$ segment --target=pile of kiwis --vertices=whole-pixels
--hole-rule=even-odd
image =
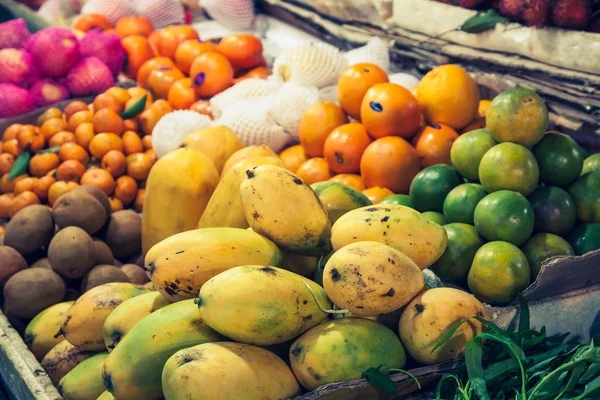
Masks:
[[[92,288],[110,282],[127,282],[151,285],[144,269],[141,255],[141,216],[133,210],[123,210],[112,213],[108,198],[101,190],[93,186],[82,185],[58,198],[52,209],[44,205],[32,205],[19,211],[6,226],[4,235],[0,239],[0,286],[4,313],[13,318],[29,320],[51,305],[64,301],[73,300]]]

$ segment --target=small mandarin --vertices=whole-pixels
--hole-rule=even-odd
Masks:
[[[11,202],[14,197],[14,193],[5,193],[1,195],[0,196],[0,218],[7,218],[9,217],[10,207]]]
[[[89,146],[89,150],[93,157],[100,159],[107,153],[112,150],[123,151],[123,143],[120,137],[113,133],[101,133],[93,137],[91,141]]]
[[[60,118],[51,118],[43,123],[40,128],[40,132],[46,140],[48,140],[57,133],[63,131],[70,131],[69,124],[64,119]]]
[[[47,153],[38,153],[33,156],[30,160],[29,165],[29,171],[33,177],[42,177],[46,175],[51,171],[59,166],[60,162],[59,157],[56,153],[49,152]]]
[[[17,139],[9,139],[11,140],[4,141],[3,144],[3,149],[4,153],[6,153],[10,154],[14,157],[18,157],[19,155],[23,153],[23,149],[20,147]]]
[[[112,193],[115,185],[115,181],[111,174],[107,171],[103,169],[99,168],[94,168],[86,171],[83,175],[81,179],[81,185],[91,185],[96,187],[100,189],[108,196]]]
[[[71,159],[63,162],[58,167],[56,171],[56,179],[62,181],[75,182],[79,183],[86,170],[85,166],[80,162],[76,160]]]
[[[11,180],[8,179],[8,174],[4,174],[0,180],[0,192],[5,193],[13,193],[14,191],[14,187],[17,182],[30,176],[27,174],[23,174]]]
[[[103,155],[101,163],[101,167],[106,170],[115,178],[117,178],[125,173],[127,166],[126,158],[124,154],[120,151],[116,150],[112,150]]]
[[[95,134],[92,122],[87,122],[78,126],[75,130],[75,139],[76,143],[85,149],[89,149],[89,145]]]
[[[56,181],[50,185],[47,196],[48,204],[53,205],[56,200],[62,195],[71,191],[79,186],[76,182]]]
[[[6,153],[2,153],[4,154],[0,154],[0,176],[1,176],[9,172],[12,167],[14,163],[15,158],[12,154]]]
[[[116,86],[115,86],[106,90],[104,93],[113,97],[118,100],[118,101],[124,105],[131,97],[131,96],[128,91],[124,88]]]
[[[146,150],[152,149],[152,136],[150,135],[146,135],[141,140],[145,151]]]
[[[79,111],[87,111],[88,109],[88,104],[82,101],[77,100],[70,103],[65,107],[64,111],[63,111],[67,120],[75,113]]]
[[[106,132],[113,133],[117,135],[121,135],[124,130],[124,123],[120,115],[113,110],[108,108],[104,108],[95,112],[93,118],[92,122],[94,126],[95,132]]]
[[[368,189],[363,190],[362,193],[374,204],[378,204],[384,199],[395,194],[392,191],[386,188],[382,187],[373,187]]]
[[[27,177],[17,182],[14,187],[14,194],[17,195],[26,191],[33,191],[34,187],[36,183],[39,178],[31,177]]]
[[[137,193],[138,187],[137,183],[132,177],[128,176],[122,176],[117,179],[116,184],[114,191],[114,197],[120,200],[124,205],[128,205],[134,201]]]
[[[125,103],[120,102],[120,101],[111,95],[106,93],[101,93],[95,97],[93,102],[94,110],[96,113],[102,109],[107,108],[111,109],[120,115],[124,110]]]
[[[45,144],[45,139],[39,131],[40,130],[29,130],[21,129],[17,135],[17,139],[20,149],[24,150],[27,148],[34,152],[38,151],[43,149]]]
[[[153,164],[151,157],[147,154],[143,153],[135,153],[127,156],[127,174],[136,180],[143,180],[147,178],[151,168]]]
[[[143,145],[141,139],[137,133],[133,131],[128,131],[123,134],[122,138],[124,151],[126,155],[142,152],[144,150]]]
[[[62,161],[71,160],[76,160],[84,165],[88,164],[90,160],[87,151],[81,146],[75,143],[69,142],[60,146],[59,152],[59,156]]]
[[[23,125],[15,123],[7,127],[4,132],[2,136],[2,140],[7,141],[7,140],[16,139],[16,137],[18,133]]]
[[[36,195],[41,201],[46,201],[48,197],[48,192],[51,185],[56,182],[55,178],[49,176],[45,176],[38,179],[34,184],[33,191]]]
[[[73,133],[66,131],[62,131],[55,134],[49,139],[48,144],[49,148],[60,146],[65,143],[71,142],[75,143],[75,136]]]
[[[93,119],[93,113],[88,110],[82,110],[84,111],[79,111],[75,113],[69,118],[68,123],[69,130],[75,132],[76,128],[80,125],[84,123],[91,123]]]
[[[329,180],[333,175],[330,170],[329,166],[324,158],[313,158],[309,159],[300,165],[296,171],[296,174],[308,184],[310,185],[314,183],[325,181]]]
[[[347,185],[356,189],[357,190],[362,191],[365,189],[365,185],[363,179],[360,175],[354,174],[338,174],[329,179],[329,181],[341,183]]]
[[[111,208],[112,213],[123,210],[124,208],[122,201],[114,197],[109,197],[109,201]]]
[[[288,148],[282,151],[279,156],[286,168],[287,169],[292,172],[295,173],[300,165],[306,161],[307,159],[304,149],[301,145],[296,145]]]
[[[140,214],[143,210],[143,204],[145,196],[145,189],[141,188],[137,191],[136,197],[134,203],[134,209]]]
[[[24,191],[13,198],[10,205],[9,212],[9,217],[11,218],[18,212],[28,206],[36,204],[40,204],[39,198],[31,191]]]

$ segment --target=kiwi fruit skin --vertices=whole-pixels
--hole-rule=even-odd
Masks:
[[[48,250],[48,257],[52,269],[67,279],[75,279],[83,277],[96,263],[96,256],[94,243],[89,235],[82,229],[78,227],[68,227],[59,231],[54,237],[50,243]]]
[[[93,239],[95,249],[96,259],[96,265],[107,264],[112,264],[114,259],[112,252],[106,243],[105,243],[99,239]]]
[[[81,293],[84,293],[95,287],[112,282],[130,282],[129,277],[119,268],[112,265],[97,265],[86,274],[82,280],[81,285]]]
[[[9,279],[11,277],[18,272],[27,268],[27,263],[24,257],[17,251],[11,247],[7,246],[0,246],[0,288],[4,286]]]
[[[49,261],[47,257],[43,258],[41,258],[34,262],[30,267],[33,268],[41,268],[52,269]]]
[[[55,232],[55,226],[52,213],[48,207],[43,205],[31,205],[20,210],[8,223],[5,228],[4,239],[4,245],[12,247],[24,256],[38,251],[43,248],[48,246]]]
[[[70,226],[76,226],[81,228],[89,234],[93,234],[99,231],[104,225],[108,217],[104,208],[100,202],[92,195],[83,191],[71,191],[60,196],[53,205],[53,216],[57,225],[60,229]]]
[[[140,215],[134,211],[130,210],[121,210],[112,214],[106,230],[106,234],[104,240],[111,250],[115,258],[120,259],[125,259],[141,252],[141,236],[142,220]]]
[[[112,211],[109,200],[105,193],[100,189],[94,186],[90,185],[81,185],[72,190],[72,192],[83,192],[91,195],[98,200],[104,209],[107,217],[111,215]]]
[[[48,307],[58,303],[64,299],[66,292],[66,286],[64,280],[55,272],[50,269],[40,268],[27,268],[15,274],[8,280],[3,289],[3,293],[7,310],[16,316],[22,318],[32,318],[40,312]]]
[[[144,268],[141,267],[135,264],[124,264],[119,268],[128,276],[131,283],[138,284],[142,285],[146,283],[150,280]]]

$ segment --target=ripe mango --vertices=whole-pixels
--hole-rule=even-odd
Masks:
[[[256,232],[264,235],[270,239],[283,250],[306,255],[318,255],[325,254],[330,251],[331,224],[326,211],[318,197],[311,187],[296,175],[283,168],[271,165],[262,165],[246,171],[246,177],[240,186],[240,192],[243,208],[250,227]]]
[[[292,372],[282,359],[269,351],[262,348],[241,343],[225,342],[203,344],[179,351],[170,358],[165,365],[162,376],[162,382],[165,398],[171,400],[229,400],[243,398],[247,400],[288,399],[300,394],[300,388]]]
[[[63,340],[50,350],[42,360],[40,364],[45,370],[53,384],[57,385],[64,376],[80,363],[94,355],[94,352],[86,351],[72,344],[65,340]]]
[[[145,255],[152,246],[169,236],[195,228],[210,198],[218,183],[219,177],[218,172],[211,160],[200,151],[192,148],[180,148],[168,153],[157,161],[152,168],[146,183],[146,193],[143,207],[142,222],[142,254]]]
[[[75,301],[70,301],[56,304],[44,310],[34,317],[27,326],[24,333],[24,341],[39,362],[50,350],[65,338],[61,335],[54,337],[59,330],[65,314]]]
[[[232,154],[243,148],[245,144],[235,134],[231,129],[223,125],[214,125],[214,126],[203,128],[190,133],[184,137],[179,146],[180,147],[197,149],[210,158],[220,174],[226,162]]]
[[[392,331],[381,324],[365,318],[343,318],[325,322],[316,326],[304,334],[293,343],[290,349],[290,361],[293,372],[302,386],[308,390],[313,390],[324,384],[361,378],[364,371],[371,367],[376,368],[385,364],[392,368],[404,368],[406,361],[406,355],[402,344],[398,338]]]
[[[62,378],[58,386],[58,390],[65,400],[96,400],[104,391],[104,386],[102,378],[102,373],[104,362],[109,353],[103,352],[95,355],[83,361],[74,368],[66,375]]]
[[[206,228],[181,233],[170,237],[155,245],[148,253],[144,260],[155,288],[164,296],[172,301],[178,301],[197,297],[201,287],[208,280],[214,276],[228,269],[241,265],[253,264],[280,265],[282,256],[276,245],[262,235],[245,229],[233,228]]]
[[[361,208],[349,212],[341,217],[333,226],[331,242],[335,251],[350,243],[364,241],[376,241],[390,246],[404,254],[414,261],[422,270],[428,267],[441,257],[447,246],[447,236],[445,231],[441,226],[426,219],[418,211],[404,206],[391,204],[381,204]]]
[[[315,183],[311,186],[321,201],[328,213],[332,225],[343,215],[352,210],[373,204],[363,193],[347,185],[337,182],[326,181]]]
[[[341,248],[330,257],[325,267],[323,275],[323,285],[328,296],[338,307],[347,309],[353,314],[361,316],[373,316],[390,313],[405,305],[423,289],[424,279],[420,269],[410,258],[391,247],[378,242],[355,242]]]
[[[114,396],[109,392],[108,391],[104,391],[96,400],[115,400]]]
[[[218,227],[249,228],[249,226],[242,205],[240,195],[240,186],[246,175],[246,170],[251,169],[257,166],[266,164],[284,167],[283,161],[276,157],[252,157],[241,161],[234,165],[224,174],[209,201],[198,223],[197,228]]]
[[[255,157],[274,157],[279,158],[278,154],[273,151],[269,146],[263,144],[261,145],[253,145],[245,147],[237,151],[229,157],[224,166],[221,173],[221,178],[227,173],[232,166],[245,159]]]
[[[452,338],[432,353],[433,348],[437,345],[456,324],[469,317],[476,316],[488,319],[484,306],[472,295],[461,290],[450,288],[434,288],[423,292],[409,303],[401,316],[399,325],[400,337],[410,355],[422,365],[432,365],[459,358],[463,356],[467,342],[475,336],[483,331],[483,326],[479,321],[472,319],[465,323],[453,334]]]
[[[320,308],[329,309],[331,305],[323,288],[306,278],[286,270],[270,266],[254,265],[246,265],[227,270],[206,282],[200,291],[200,296],[197,301],[200,312],[207,325],[224,335],[236,341],[259,345],[270,345],[284,342],[299,335],[327,318],[328,314]]]
[[[150,290],[144,288],[140,285],[122,282],[114,282],[95,287],[85,293],[75,301],[66,313],[60,328],[67,341],[83,350],[94,351],[100,351],[105,349],[103,333],[103,326],[106,319],[113,310],[124,301],[133,297],[150,292]]]
[[[103,330],[104,342],[109,352],[111,352],[127,333],[142,319],[153,312],[171,303],[170,301],[158,292],[152,291],[127,300],[122,303],[113,310],[107,317],[103,326]]]
[[[221,336],[203,323],[194,300],[185,300],[164,307],[145,317],[134,326],[108,356],[104,364],[103,378],[105,387],[118,400],[153,400],[162,398],[161,376],[164,365],[169,358],[179,350],[203,343],[224,340]]]

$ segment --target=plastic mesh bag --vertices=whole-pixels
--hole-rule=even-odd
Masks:
[[[268,111],[268,102],[266,98],[253,98],[238,101],[226,108],[220,118],[213,123],[216,125],[224,125],[232,129],[239,138],[243,141],[246,146],[264,144],[270,147],[273,151],[278,152],[289,142],[291,138],[280,125],[278,125]]]
[[[333,86],[328,86],[319,90],[319,101],[325,102],[326,101],[332,101],[330,102],[338,103],[337,85],[331,85]]]
[[[343,54],[336,48],[330,45],[322,43],[304,43],[286,51],[276,58],[273,69],[273,73],[281,78],[286,82],[294,82],[303,85],[321,88],[335,84],[343,70],[347,67],[348,63]]]
[[[252,0],[200,0],[200,4],[210,16],[211,18],[232,29],[246,29],[252,26],[255,20],[255,12],[253,2]]]
[[[185,11],[182,3],[178,0],[145,0],[141,1],[136,1],[135,4],[138,15],[144,16],[150,19],[156,29],[159,29],[170,25],[183,23],[185,18]]]
[[[319,90],[314,86],[306,86],[300,85],[294,82],[288,82],[281,87],[278,91],[268,96],[266,100],[268,104],[268,111],[275,121],[279,125],[289,134],[293,137],[297,139],[300,121],[304,112],[311,105],[319,101]]]
[[[416,86],[419,82],[419,79],[410,74],[404,73],[397,73],[389,75],[389,81],[393,83],[397,84],[409,90]]]
[[[277,82],[256,78],[250,78],[241,81],[233,86],[214,96],[210,101],[213,114],[215,117],[219,117],[225,108],[237,101],[255,97],[262,97],[274,92],[281,86]]]
[[[359,63],[369,63],[377,65],[385,71],[388,72],[390,67],[389,50],[384,40],[377,37],[374,37],[364,46],[352,50],[345,53],[345,56],[348,62],[348,65],[353,65]]]
[[[163,116],[158,122],[154,128],[152,134],[152,143],[153,149],[157,157],[162,157],[170,151],[175,149],[186,135],[196,130],[211,126],[212,121],[209,117],[193,111],[183,110],[174,111]]]
[[[82,8],[81,11],[82,14],[101,14],[113,25],[115,25],[118,19],[131,15],[135,15],[138,14],[133,2],[126,0],[88,0]]]

